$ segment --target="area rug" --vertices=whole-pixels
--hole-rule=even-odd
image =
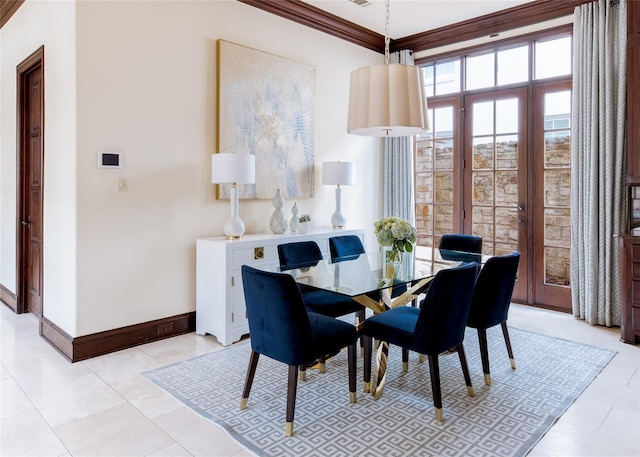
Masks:
[[[419,363],[417,354],[411,354],[409,372],[402,373],[400,348],[392,346],[388,360],[387,378],[383,395],[377,400],[362,391],[362,358],[358,362],[358,386],[357,403],[349,404],[346,350],[328,360],[326,373],[308,369],[307,381],[298,383],[294,437],[284,438],[287,367],[263,356],[259,361],[247,409],[241,411],[239,407],[250,351],[250,343],[245,341],[208,354],[143,373],[144,377],[202,416],[221,426],[236,440],[258,456],[521,456],[527,453],[615,355],[613,351],[511,328],[510,332],[517,370],[511,369],[499,325],[488,332],[492,385],[484,385],[476,331],[468,329],[464,343],[476,396],[468,397],[457,354],[440,356],[444,423],[435,421],[428,363]]]

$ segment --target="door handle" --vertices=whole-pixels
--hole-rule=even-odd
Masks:
[[[27,221],[21,221],[22,225],[27,227],[28,228],[32,227],[31,226],[31,220],[29,216],[27,219]]]

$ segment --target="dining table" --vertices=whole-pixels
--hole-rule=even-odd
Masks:
[[[290,265],[284,268],[278,266],[270,268],[271,271],[284,272],[290,274],[298,284],[317,289],[347,296],[369,309],[375,314],[381,313],[394,307],[411,305],[416,306],[419,296],[427,291],[431,281],[440,270],[456,267],[463,263],[474,261],[480,265],[489,257],[475,253],[445,250],[434,250],[434,256],[416,255],[412,253],[404,253],[402,261],[393,265],[386,261],[385,251],[377,251],[331,259],[327,258],[322,260],[298,265]],[[376,399],[382,394],[386,377],[386,361],[388,356],[389,346],[387,342],[379,342],[373,379],[373,384],[365,379],[364,392],[371,392]],[[359,330],[363,322],[356,322]]]

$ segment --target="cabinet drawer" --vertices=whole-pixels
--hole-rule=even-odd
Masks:
[[[640,260],[640,244],[635,243],[633,244],[632,245],[632,255],[631,259],[635,261]]]
[[[277,247],[272,245],[265,246],[259,246],[234,250],[232,256],[232,267],[239,267],[243,265],[257,265],[257,264],[278,262]]]
[[[640,279],[640,262],[634,262],[636,261],[632,262],[631,272],[632,274],[632,278],[636,279]]]

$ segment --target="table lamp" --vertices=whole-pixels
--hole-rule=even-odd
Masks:
[[[355,167],[353,162],[338,162],[324,162],[322,172],[322,183],[326,185],[336,185],[335,197],[336,199],[336,209],[331,218],[332,228],[343,228],[346,224],[346,219],[341,212],[341,185],[355,185]]]
[[[244,233],[245,229],[245,225],[238,215],[238,183],[255,183],[255,155],[244,153],[216,153],[212,155],[212,183],[221,184],[231,184],[230,193],[230,217],[226,222],[224,226],[224,234],[227,239],[240,239]]]

